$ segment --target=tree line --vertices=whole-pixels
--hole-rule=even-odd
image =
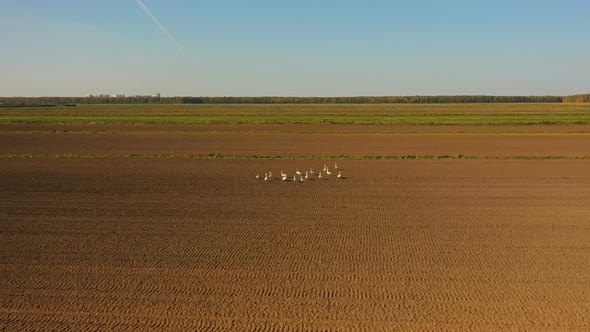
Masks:
[[[560,96],[506,96],[462,95],[454,96],[392,96],[326,97],[211,97],[152,97],[148,96],[130,97],[0,97],[0,106],[42,106],[88,104],[433,104],[456,103],[551,103],[574,102],[590,102],[590,94],[564,97]]]
[[[581,103],[590,102],[590,94],[582,94],[578,95],[575,95],[564,97],[563,102],[568,103]]]

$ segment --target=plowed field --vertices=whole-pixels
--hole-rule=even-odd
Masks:
[[[328,156],[351,155],[363,156],[398,155],[451,155],[490,156],[586,156],[590,154],[590,134],[504,134],[500,135],[486,134],[400,134],[396,135],[370,134],[361,135],[331,134],[179,134],[172,133],[160,134],[147,133],[133,134],[69,134],[65,135],[47,134],[24,134],[0,133],[0,152],[11,154],[111,154],[116,155],[139,154],[204,155],[214,153],[239,156],[300,156],[305,155]]]
[[[143,124],[70,124],[24,123],[19,124],[7,123],[0,123],[0,132],[52,132],[69,132],[73,133],[80,132],[112,132],[116,133],[133,132],[149,133],[158,132],[211,132],[232,133],[236,132],[257,133],[273,132],[296,133],[347,133],[351,134],[370,133],[472,133],[590,133],[590,126],[586,125],[496,125],[492,126],[478,125],[473,126],[461,125],[410,125],[357,125],[351,124],[347,125],[305,124],[245,124],[235,125],[230,124],[178,125],[154,124],[147,125]]]
[[[314,121],[304,124],[240,123],[240,106],[230,106],[229,124],[166,122],[166,116],[191,117],[190,112],[209,112],[212,117],[228,113],[223,106],[150,108],[137,105],[124,112],[115,106],[38,110],[3,108],[0,112],[7,120],[0,124],[0,331],[373,331],[590,330],[590,127],[582,123],[532,124],[516,119],[513,125],[398,125],[314,124],[315,113],[372,120],[371,106],[348,106],[340,115],[336,106],[308,106],[285,107],[284,112],[300,113]],[[476,109],[481,113],[550,117],[561,115],[562,105],[513,106],[484,105]],[[456,106],[413,106],[420,114],[406,111],[407,106],[378,106],[373,109],[381,115],[398,112],[418,116],[435,111],[442,118]],[[113,121],[105,123],[78,121],[76,117],[147,116],[156,111],[163,123]],[[276,113],[274,106],[247,106],[247,114],[253,118]],[[563,106],[569,116],[590,115],[587,105]],[[345,178],[316,176],[325,164],[335,173],[336,161]],[[304,172],[311,168],[317,173],[303,182],[291,180],[296,168]],[[452,112],[467,117],[474,115],[473,105]],[[271,170],[273,181],[256,180]],[[288,173],[290,181],[279,180],[281,169]],[[461,155],[474,158],[428,158]],[[401,159],[405,156],[424,156],[417,159]]]
[[[273,170],[324,166],[322,161],[108,160],[4,159],[0,168],[2,187],[0,206],[0,326],[8,330],[123,330],[127,329],[264,330],[490,329],[584,329],[590,327],[590,248],[590,177],[588,161],[350,161],[342,165],[349,179],[312,180],[305,183],[255,181],[251,174]]]

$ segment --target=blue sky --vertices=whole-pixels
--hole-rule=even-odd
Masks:
[[[41,96],[45,95],[80,96],[90,93],[113,93],[212,96],[229,95],[240,96],[278,95],[293,96],[408,95],[442,95],[473,94],[508,95],[562,95],[590,92],[590,0],[545,0],[445,1],[423,0],[406,1],[284,0],[144,0],[145,4],[181,45],[179,50],[133,0],[1,0],[0,5],[0,96]]]

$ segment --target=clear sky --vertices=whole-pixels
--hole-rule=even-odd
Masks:
[[[305,96],[485,94],[494,95],[564,95],[590,92],[590,0],[403,0],[144,0],[145,4],[179,44],[179,49],[134,0],[0,0],[0,96],[81,96],[92,93],[152,94],[158,92],[165,96],[185,95],[202,96],[258,96],[262,95]]]

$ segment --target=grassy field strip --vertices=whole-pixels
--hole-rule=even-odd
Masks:
[[[587,114],[590,110],[590,104],[586,103],[478,103],[471,104],[465,103],[463,104],[216,104],[80,104],[75,107],[51,107],[47,108],[37,107],[6,107],[0,108],[0,114],[19,114],[26,115],[32,113],[54,114],[59,115],[91,114],[114,115],[123,113],[129,115],[163,115],[218,114],[274,114],[278,113],[297,114],[315,114],[319,115],[329,113],[348,114],[357,114],[361,112],[365,114],[411,114],[415,115],[424,114],[488,114],[492,112],[496,114],[562,114],[583,113]]]
[[[450,130],[442,131],[431,130],[425,131],[391,131],[349,130],[332,131],[312,130],[228,130],[224,131],[220,130],[148,130],[141,131],[127,130],[32,130],[28,131],[18,130],[0,130],[0,134],[54,134],[58,135],[63,134],[96,134],[100,135],[119,134],[139,135],[144,134],[210,134],[214,135],[231,134],[245,134],[249,135],[266,134],[314,134],[337,135],[378,135],[431,134],[458,134],[475,135],[479,134],[510,135],[549,135],[554,134],[565,135],[577,135],[590,134],[590,126],[587,131],[533,131],[529,132],[515,131],[448,131]]]
[[[126,115],[116,116],[50,116],[28,115],[0,115],[0,123],[19,123],[32,124],[41,123],[64,124],[342,124],[419,125],[472,125],[476,124],[487,125],[520,125],[543,124],[590,124],[590,115],[552,115],[455,115],[441,116],[437,115],[421,116],[412,115],[404,116],[368,116],[364,114],[356,116],[328,115],[254,115],[236,116],[219,114],[215,116],[130,116]]]
[[[148,154],[124,154],[120,155],[110,154],[0,154],[0,158],[50,158],[73,159],[107,159],[112,158],[127,159],[194,159],[209,160],[213,159],[220,160],[590,160],[590,156],[480,156],[458,155],[398,155],[376,156],[353,156],[343,155],[337,156],[317,155],[295,156],[267,156],[257,155],[247,156],[225,155],[212,153],[204,155]]]

